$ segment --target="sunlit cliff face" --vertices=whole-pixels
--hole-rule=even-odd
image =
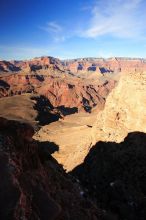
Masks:
[[[112,141],[121,142],[128,133],[132,131],[137,131],[146,132],[146,96],[145,98],[146,90],[146,73],[144,72],[142,73],[135,73],[123,74],[118,84],[114,90],[110,94],[107,99],[104,110],[98,114],[96,122],[94,128],[94,135],[95,140]]]

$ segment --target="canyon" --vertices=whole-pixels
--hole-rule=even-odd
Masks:
[[[146,153],[145,155],[146,143],[146,59],[113,57],[108,59],[98,58],[83,58],[68,60],[61,60],[51,57],[41,57],[23,61],[0,61],[0,151],[2,175],[6,175],[4,181],[9,189],[8,194],[1,182],[0,186],[3,199],[7,194],[8,212],[6,203],[1,204],[4,211],[0,213],[2,219],[25,219],[73,219],[89,219],[118,220],[122,219],[133,220],[144,220],[146,216],[145,209],[146,187],[145,189],[146,177],[145,169]]]

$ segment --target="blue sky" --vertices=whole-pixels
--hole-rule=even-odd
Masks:
[[[27,59],[44,55],[57,57],[62,59],[66,58],[89,57],[110,57],[115,56],[138,57],[142,57],[146,58],[146,15],[145,11],[146,7],[146,0],[55,0],[1,0],[0,7],[0,59]]]

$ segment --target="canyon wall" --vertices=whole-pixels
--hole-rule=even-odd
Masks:
[[[111,141],[120,142],[126,137],[129,132],[136,131],[146,132],[146,72],[141,73],[135,73],[123,74],[116,88],[112,91],[108,97],[103,111],[98,114],[96,122],[94,128],[93,127],[94,133],[93,138],[95,142],[99,140],[106,141]]]
[[[49,71],[53,73],[55,71],[62,71],[60,72],[68,71],[74,73],[96,72],[97,73],[104,74],[112,72],[127,72],[129,71],[134,72],[145,71],[146,69],[146,59],[134,58],[114,57],[106,59],[102,58],[83,58],[67,60],[60,60],[56,58],[50,57],[42,57],[38,58],[35,58],[30,60],[14,61],[0,61],[0,72],[21,72],[19,71],[28,72],[34,72],[43,70],[44,71]]]
[[[62,106],[70,108],[77,108],[78,111],[85,111],[90,112],[96,105],[98,110],[103,108],[106,98],[109,93],[115,85],[116,80],[111,77],[103,77],[101,73],[97,74],[92,71],[87,75],[79,75],[70,71],[73,71],[67,67],[63,62],[57,59],[50,57],[43,57],[41,58],[36,58],[31,60],[25,61],[10,61],[12,62],[4,61],[0,61],[0,97],[3,97],[16,95],[20,95],[24,93],[30,93],[35,94],[42,95],[49,99],[49,100],[54,107]]]

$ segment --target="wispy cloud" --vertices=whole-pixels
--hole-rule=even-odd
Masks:
[[[60,26],[62,25],[60,25],[56,22],[54,21],[50,21],[52,22],[47,22],[45,26],[40,28],[43,29],[43,30],[48,32],[49,33],[53,33],[51,32],[56,33],[62,32],[63,28]]]
[[[142,1],[143,0],[107,0],[103,1],[97,1],[93,8],[92,6],[91,13],[91,18],[87,26],[85,29],[80,31],[80,35],[81,37],[94,38],[99,37],[97,36],[109,35],[116,37],[127,38],[133,38],[138,36],[142,36],[143,32],[145,28],[145,24],[146,16],[141,14],[140,8]]]
[[[63,27],[55,21],[49,21],[51,22],[47,22],[45,26],[41,27],[38,27],[44,31],[46,31],[53,39],[56,43],[65,41],[67,37],[67,36],[64,35],[64,31],[65,31]]]
[[[81,6],[81,13],[87,13],[91,15],[82,22],[80,21],[75,24],[71,24],[72,29],[67,28],[71,25],[68,25],[68,27],[61,25],[55,21],[51,21],[46,23],[41,29],[49,33],[49,34],[55,42],[63,42],[72,37],[95,38],[102,36],[109,36],[121,38],[140,39],[145,39],[146,23],[146,14],[142,13],[143,7],[142,5],[144,0],[95,0],[93,4]]]

